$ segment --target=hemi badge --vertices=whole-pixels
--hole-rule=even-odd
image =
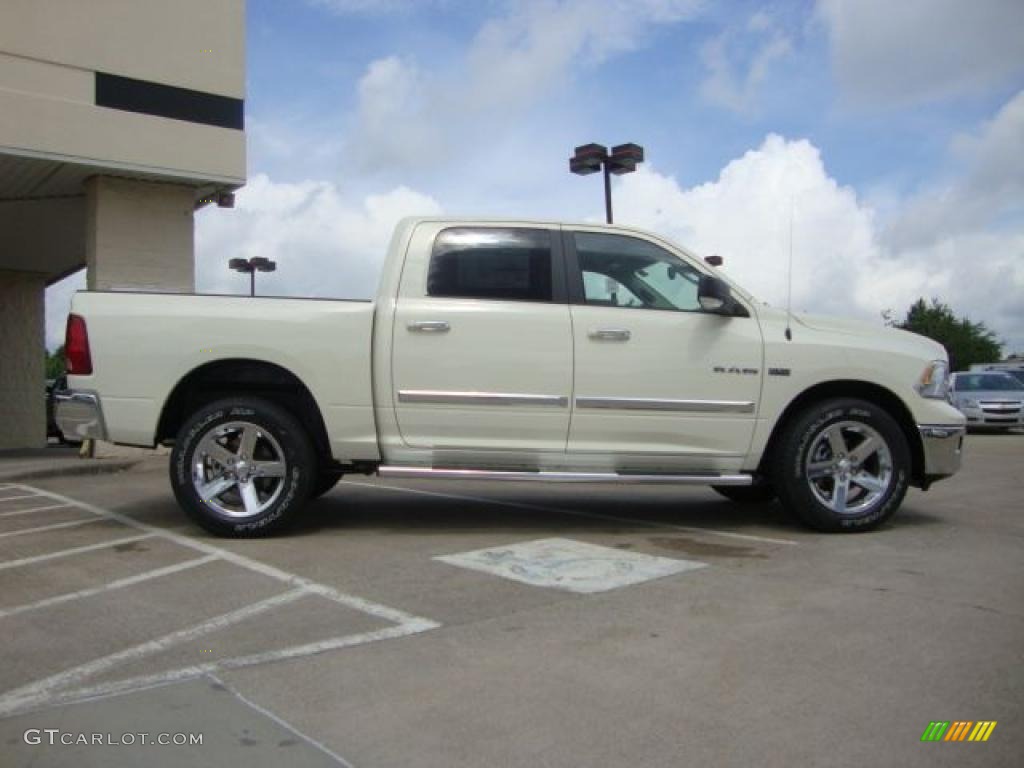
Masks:
[[[773,376],[791,376],[791,369],[788,368],[770,367],[768,369],[768,375]]]

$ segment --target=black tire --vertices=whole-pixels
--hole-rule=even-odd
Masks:
[[[713,490],[732,502],[740,504],[748,504],[767,503],[773,501],[777,495],[776,491],[769,483],[757,482],[749,486],[711,486]]]
[[[267,400],[241,397],[222,400],[206,405],[193,414],[179,430],[171,456],[170,467],[171,484],[177,501],[191,519],[215,535],[241,538],[264,536],[280,530],[293,519],[309,498],[316,479],[316,458],[306,433],[290,413]],[[203,499],[196,485],[205,483],[211,492],[224,486],[208,499]],[[193,471],[202,473],[202,477],[193,479]],[[231,458],[224,463],[214,456]]]
[[[871,530],[886,521],[900,506],[908,488],[911,466],[911,459],[906,437],[898,424],[883,408],[863,400],[843,398],[813,403],[786,426],[777,447],[773,483],[784,506],[796,514],[804,524],[824,532],[854,532]]]
[[[314,481],[313,488],[308,500],[312,500],[322,496],[334,488],[343,477],[343,473],[336,470],[321,470],[317,475]]]

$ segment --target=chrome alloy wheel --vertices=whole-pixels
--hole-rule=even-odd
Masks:
[[[873,428],[859,421],[839,421],[827,426],[813,438],[805,460],[805,475],[811,491],[818,501],[836,513],[842,515],[860,515],[883,499],[893,480],[893,461],[891,451],[884,438]]]
[[[273,504],[286,486],[287,467],[280,444],[264,428],[250,422],[233,421],[216,426],[203,436],[196,448],[192,458],[192,483],[195,491],[205,504],[222,515],[233,518],[248,518],[257,516]]]

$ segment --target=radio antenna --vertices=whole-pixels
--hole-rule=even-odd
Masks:
[[[794,218],[794,196],[791,195],[790,203],[789,242],[789,250],[787,276],[787,292],[786,315],[787,321],[785,331],[785,337],[788,341],[792,339],[791,323],[792,285],[793,257],[793,240]]]

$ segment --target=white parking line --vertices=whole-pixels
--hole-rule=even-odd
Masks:
[[[10,501],[28,499],[34,498],[38,498],[38,494],[24,494],[26,495],[21,495],[0,497],[0,503]]]
[[[196,639],[204,635],[226,628],[278,606],[292,602],[309,594],[304,589],[296,588],[269,598],[255,602],[184,629],[169,633],[154,639],[93,660],[13,690],[7,691],[0,700],[0,718],[29,704],[46,701],[51,691],[64,689],[119,665],[168,649],[174,645]]]
[[[7,716],[43,707],[138,689],[189,678],[223,669],[231,669],[311,655],[381,640],[402,637],[438,628],[440,623],[352,595],[225,549],[138,521],[133,518],[58,494],[27,486],[15,486],[26,491],[34,491],[47,498],[91,512],[99,518],[114,521],[144,532],[138,536],[2,563],[0,569],[16,567],[141,539],[159,538],[202,553],[210,560],[223,560],[281,582],[292,589],[274,598],[246,606],[219,617],[89,662],[0,695],[0,716]],[[216,630],[278,605],[306,595],[315,595],[394,624],[386,628],[206,663],[72,690],[68,688],[110,668]],[[112,582],[107,585],[47,599],[56,602],[65,602],[129,584]],[[8,609],[14,613],[29,610],[48,601]],[[120,581],[144,580],[145,574]]]
[[[32,489],[49,498],[67,503],[100,516],[146,532],[148,536],[155,536],[203,553],[216,555],[229,562],[280,581],[294,587],[303,587],[346,606],[394,623],[409,623],[423,621],[420,617],[347,594],[297,575],[223,548],[214,546],[195,539],[144,523],[124,515],[47,491]]]
[[[488,498],[423,490],[396,486],[376,484],[357,481],[343,480],[342,483],[354,486],[412,494],[453,499],[535,511],[539,511],[606,520],[615,522],[637,524],[660,528],[666,528],[683,531],[764,543],[788,545],[800,545],[797,541],[779,538],[752,535],[701,527],[680,525],[631,517],[624,517],[600,513],[584,512],[575,510]]]
[[[56,605],[135,585],[156,578],[181,572],[202,565],[219,560],[217,555],[207,555],[201,557],[145,572],[97,586],[76,591],[5,609],[0,609],[0,618]]]
[[[81,520],[77,520],[42,526],[35,527],[0,533],[0,539],[16,536],[44,532],[54,530],[80,526],[104,521],[98,518],[88,518]]]
[[[57,504],[7,511],[0,513],[0,518],[11,517],[36,512],[69,507],[73,505],[66,503],[60,503],[62,504]]]
[[[109,540],[93,544],[20,559],[0,562],[0,570],[15,568],[92,551],[152,538],[154,534],[149,533],[117,539]]]
[[[43,705],[53,706],[142,689],[185,680],[207,674],[319,654],[330,651],[353,647],[383,640],[400,638],[439,627],[438,623],[423,619],[424,626],[399,625],[284,649],[225,659],[149,675],[144,675],[72,690],[52,691],[8,708],[7,695],[0,697],[0,716],[25,712]]]

